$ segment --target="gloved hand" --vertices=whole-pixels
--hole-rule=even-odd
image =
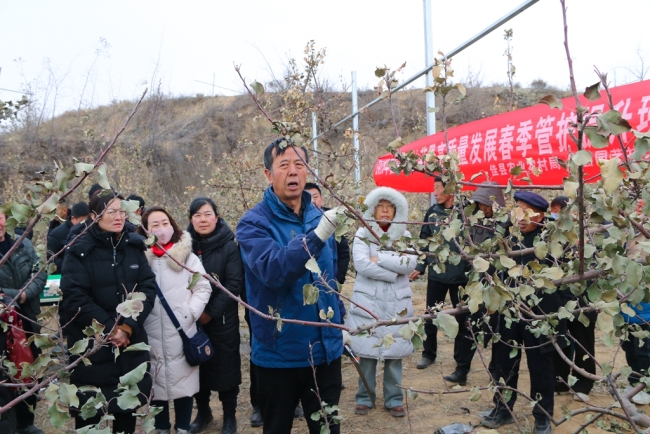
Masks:
[[[342,331],[343,335],[343,344],[346,345],[352,345],[352,338],[350,334],[345,330]]]
[[[319,238],[323,241],[325,241],[334,234],[337,225],[336,216],[338,212],[338,207],[327,211],[325,211],[318,225],[314,231]]]

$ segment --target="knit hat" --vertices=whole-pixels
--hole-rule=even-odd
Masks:
[[[471,200],[491,207],[495,200],[499,206],[504,207],[505,205],[505,201],[502,189],[497,187],[491,187],[498,185],[496,182],[490,181],[484,181],[477,189],[472,196]],[[494,196],[494,200],[490,199]]]
[[[521,201],[526,203],[531,206],[536,208],[543,212],[546,212],[549,206],[548,202],[545,198],[538,194],[533,192],[527,191],[519,191],[514,194],[515,201]]]

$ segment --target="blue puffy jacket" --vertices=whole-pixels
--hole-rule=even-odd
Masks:
[[[237,239],[239,243],[245,268],[248,303],[267,315],[270,308],[282,318],[318,322],[325,322],[319,318],[319,310],[327,312],[330,307],[334,313],[330,321],[336,324],[342,324],[343,310],[338,296],[325,288],[318,275],[306,269],[305,265],[312,255],[317,259],[322,275],[327,277],[330,286],[336,290],[334,259],[331,244],[320,240],[313,231],[319,223],[322,214],[311,202],[310,195],[304,191],[302,197],[302,220],[297,216],[292,209],[280,201],[270,186],[264,193],[263,200],[243,216],[237,227]],[[309,367],[312,355],[314,365],[331,362],[342,355],[342,330],[329,327],[317,327],[283,323],[280,332],[277,328],[277,322],[264,319],[251,312],[252,340],[252,361],[260,367],[274,368]],[[303,287],[308,283],[321,288],[317,304],[303,305]],[[310,343],[313,347],[310,356]]]

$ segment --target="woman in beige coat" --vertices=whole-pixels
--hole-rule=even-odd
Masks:
[[[147,259],[156,276],[157,283],[185,333],[190,337],[197,333],[196,324],[210,297],[211,287],[208,281],[202,277],[190,291],[188,287],[192,277],[191,273],[176,262],[182,263],[190,269],[204,274],[205,270],[197,256],[192,253],[190,234],[181,230],[169,213],[161,207],[151,207],[142,215],[142,225],[151,233],[157,236],[158,242],[165,250],[155,245],[146,252]],[[169,400],[174,400],[176,434],[185,434],[189,432],[193,401],[193,395],[199,391],[199,366],[191,367],[185,359],[182,339],[157,296],[153,309],[144,324],[152,350],[152,360],[158,360],[151,366],[151,373],[154,378],[154,400],[152,404],[163,408],[162,412],[155,416],[156,434],[166,434],[170,432],[171,425],[169,417]]]

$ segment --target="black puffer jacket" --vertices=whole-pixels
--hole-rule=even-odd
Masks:
[[[201,389],[208,389],[218,391],[227,391],[241,384],[241,375],[240,342],[238,308],[237,302],[213,285],[210,299],[204,311],[213,318],[203,328],[209,336],[214,347],[215,355],[207,362],[201,365],[200,372]],[[235,241],[234,234],[223,219],[219,218],[214,232],[205,239],[195,232],[190,223],[188,231],[192,236],[192,249],[202,262],[205,269],[208,274],[217,276],[220,283],[235,295],[240,296],[244,287],[244,270],[239,249]]]
[[[47,259],[49,260],[51,256],[59,252],[67,243],[68,236],[73,225],[71,220],[67,219],[65,222],[49,232],[47,238]],[[65,251],[64,251],[55,257],[53,261],[57,268],[56,274],[60,274],[62,269],[63,262]]]
[[[0,269],[0,288],[3,293],[12,298],[16,296],[26,283],[31,279],[33,274],[39,270],[39,259],[32,244],[28,239],[24,239],[21,244],[11,255],[6,262]],[[39,273],[29,286],[25,289],[26,301],[19,305],[23,314],[35,322],[40,312],[40,295],[46,283],[47,274],[44,271]],[[25,327],[36,333],[40,332],[40,326],[32,322],[24,321]],[[9,239],[12,246],[16,242],[7,234],[4,235]],[[0,259],[4,256],[0,254]]]
[[[143,237],[127,230],[123,231],[121,239],[117,243],[114,233],[102,232],[97,226],[93,226],[67,251],[64,262],[60,287],[63,297],[60,309],[62,325],[74,317],[71,324],[65,328],[69,347],[86,337],[82,330],[92,324],[93,319],[104,325],[106,334],[114,327],[117,316],[116,308],[126,298],[126,293],[134,290],[145,294],[144,309],[136,319],[128,318],[120,320],[120,324],[128,325],[132,330],[129,344],[147,343],[147,336],[143,326],[145,320],[151,311],[156,297],[155,276],[149,265],[144,253],[146,249]],[[116,360],[112,346],[105,346],[90,357],[91,365],[86,366],[82,363],[75,368],[71,375],[71,383],[78,386],[89,385],[100,387],[107,400],[117,396],[115,390],[121,376],[149,360],[149,351],[122,352]],[[148,374],[138,385],[141,393],[139,397],[142,404],[151,391],[152,381]],[[116,400],[111,400],[108,413],[126,412],[118,407]],[[82,406],[91,395],[79,393]]]

